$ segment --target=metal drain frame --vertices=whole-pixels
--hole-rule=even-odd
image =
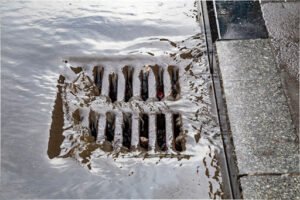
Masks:
[[[68,63],[69,67],[77,76],[76,81],[80,78],[79,73],[88,69],[89,72],[92,72],[92,77],[86,76],[85,73],[81,74],[91,81],[98,89],[98,93],[96,96],[100,95],[104,89],[103,86],[103,80],[106,80],[106,87],[105,95],[111,96],[109,92],[113,89],[119,90],[118,85],[115,88],[111,87],[111,74],[119,74],[114,70],[108,70],[105,74],[105,69],[107,66],[101,62],[111,59],[116,61],[113,62],[124,61],[129,61],[128,64],[124,63],[123,67],[118,67],[119,72],[124,80],[119,84],[126,84],[128,76],[124,72],[124,68],[130,69],[132,75],[131,80],[135,77],[136,81],[140,82],[139,88],[142,89],[142,84],[143,80],[134,76],[134,70],[136,75],[143,73],[143,70],[148,67],[152,74],[152,79],[156,85],[151,85],[153,91],[158,89],[157,85],[161,82],[168,83],[168,89],[164,88],[163,96],[172,101],[177,101],[180,95],[179,72],[179,67],[173,62],[167,65],[165,61],[166,57],[161,57],[165,62],[157,62],[157,58],[153,59],[148,56],[134,56],[134,58],[127,58],[127,56],[116,56],[104,57],[69,57],[65,59],[65,63]],[[149,120],[148,124],[157,123],[157,117],[163,115],[165,120],[164,129],[165,138],[160,138],[166,143],[159,145],[160,141],[159,142],[157,126],[149,127],[148,133],[151,128],[155,135],[150,137],[148,142],[149,148],[141,148],[140,139],[134,143],[131,139],[130,148],[128,148],[129,145],[124,145],[123,134],[124,136],[123,129],[124,123],[121,124],[122,128],[121,132],[119,131],[116,138],[118,141],[115,140],[116,135],[115,130],[112,130],[115,134],[110,134],[108,139],[111,151],[116,153],[120,152],[129,152],[137,150],[142,150],[147,154],[140,156],[149,157],[163,157],[176,158],[180,159],[194,156],[184,152],[186,145],[181,143],[185,141],[183,136],[184,134],[182,127],[174,126],[173,121],[174,116],[177,115],[181,118],[181,113],[176,110],[166,110],[145,112]],[[108,126],[106,118],[108,114],[122,113],[123,119],[118,119],[124,122],[124,116],[130,114],[132,119],[133,115],[140,115],[144,112],[126,111],[122,110],[118,111],[114,110],[109,110],[104,113],[102,112],[98,113],[95,109],[88,112],[95,112],[97,116],[93,118],[97,120],[94,122],[89,121],[89,127],[88,129],[91,136],[94,136],[95,140],[98,144],[104,144],[107,140],[107,135],[106,130]],[[150,105],[153,106],[163,103],[163,100],[156,97],[158,96],[156,92],[154,93],[146,99],[142,99],[142,90],[138,92],[139,96],[138,102],[145,102],[147,105],[147,99],[157,98],[154,102],[150,101]],[[124,93],[121,98],[117,95],[116,99],[110,104],[122,102],[126,103],[126,89],[122,88],[119,92]],[[101,122],[106,124],[101,134],[100,135],[98,127]],[[130,137],[140,137],[140,129],[133,135],[132,130]],[[163,77],[156,77],[155,70],[159,72],[160,76],[169,77],[164,81]],[[131,65],[130,63],[139,59],[138,65]],[[75,62],[77,67],[72,67],[71,63]],[[154,65],[144,65],[143,62],[147,63],[151,63]],[[80,68],[78,73],[73,70]],[[146,78],[148,83],[149,77],[149,73]],[[94,130],[97,125],[97,134]],[[148,88],[148,94],[150,90],[150,85]],[[181,129],[179,130],[173,130],[174,128]],[[136,99],[136,94],[132,96]],[[133,91],[137,92],[136,87]],[[114,116],[114,121],[116,120],[116,116]],[[106,116],[103,119],[103,114]],[[132,81],[130,85],[134,84]],[[138,121],[138,128],[140,124]],[[128,147],[125,149],[121,147]],[[166,131],[171,129],[172,131]],[[175,132],[178,132],[176,136]],[[116,85],[118,81],[116,80]]]

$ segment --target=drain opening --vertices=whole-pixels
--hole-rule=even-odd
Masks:
[[[142,70],[141,70],[140,74],[141,88],[141,97],[143,101],[146,101],[147,100],[149,95],[148,92],[148,81],[149,71],[145,70],[146,71]]]
[[[98,121],[99,117],[97,113],[93,111],[90,111],[89,116],[89,128],[90,134],[92,137],[93,135],[95,142],[98,134]]]
[[[148,150],[149,136],[149,116],[146,114],[141,114],[139,121],[140,136],[139,141],[140,147],[146,150]]]
[[[116,118],[114,113],[110,112],[106,113],[106,123],[105,132],[106,140],[112,143],[114,139],[115,125],[115,118]]]
[[[95,66],[93,70],[94,80],[94,82],[96,86],[97,87],[99,92],[98,93],[100,96],[102,88],[103,71],[103,67],[99,66]]]
[[[115,102],[117,99],[117,93],[118,79],[118,75],[115,73],[111,73],[113,74],[109,74],[109,96],[111,100],[111,102]]]
[[[156,119],[157,135],[157,144],[159,148],[161,151],[165,151],[167,150],[166,141],[166,121],[165,114],[157,114]]]
[[[122,144],[123,146],[128,148],[129,149],[130,149],[131,143],[132,127],[131,129],[132,121],[132,114],[130,113],[123,113],[123,125],[122,127],[123,131],[122,129],[123,135],[123,140]]]
[[[182,131],[182,119],[180,114],[173,114],[173,127],[174,139],[173,143],[174,143],[173,147],[175,150],[180,152],[185,150],[185,138]]]
[[[152,69],[155,76],[156,82],[156,96],[159,101],[163,99],[164,95],[164,91],[163,76],[163,69],[158,66],[159,65],[156,65],[152,66]]]
[[[128,102],[133,95],[133,89],[132,85],[133,81],[133,68],[129,67],[130,66],[125,66],[122,70],[123,74],[125,78],[125,94],[124,101],[127,102]]]
[[[180,95],[180,91],[179,78],[179,69],[177,67],[173,66],[168,66],[168,72],[170,76],[171,82],[171,97],[175,100],[179,99]]]

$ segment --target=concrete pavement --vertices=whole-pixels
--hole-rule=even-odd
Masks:
[[[269,35],[268,39],[225,40],[216,42],[219,65],[230,128],[229,134],[232,138],[235,151],[238,173],[238,178],[240,182],[243,198],[266,199],[276,198],[281,199],[300,199],[299,133],[299,60],[298,56],[299,42],[299,10],[300,2],[290,2],[286,3],[263,1],[262,6],[262,12]]]

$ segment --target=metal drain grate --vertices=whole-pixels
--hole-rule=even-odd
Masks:
[[[171,110],[167,112],[135,112],[131,110],[125,112],[121,111],[115,111],[99,112],[91,110],[89,114],[89,133],[98,144],[105,145],[105,149],[109,151],[120,148],[127,150],[134,150],[138,149],[144,151],[155,149],[157,151],[166,151],[169,149],[180,152],[184,150],[184,139],[181,125],[182,123],[180,113],[173,113]],[[93,70],[93,84],[87,76],[88,84],[83,87],[91,87],[95,86],[96,90],[95,96],[107,95],[109,104],[115,104],[119,102],[128,102],[132,100],[135,93],[135,98],[146,103],[151,99],[151,106],[155,107],[156,102],[162,101],[166,98],[174,101],[180,98],[179,69],[175,66],[167,66],[165,69],[158,65],[148,65],[143,67],[135,73],[135,68],[127,65],[122,68],[120,77],[117,72],[109,72],[107,73],[104,66],[95,66]],[[84,72],[80,72],[77,79],[81,80],[81,85],[86,76]],[[133,85],[134,81],[139,84],[135,91]],[[79,114],[78,118],[83,119]],[[168,85],[166,90],[164,85]],[[77,110],[75,112],[82,113]],[[138,90],[140,93],[138,96]],[[138,77],[133,76],[138,75]]]
[[[64,121],[63,128],[50,130],[49,148],[52,157],[73,157],[82,163],[88,163],[95,157],[107,155],[131,157],[164,157],[180,159],[198,155],[206,144],[213,143],[211,138],[219,135],[219,128],[214,117],[211,113],[211,89],[210,74],[204,59],[198,48],[190,49],[182,47],[178,53],[168,55],[152,56],[134,54],[130,55],[116,55],[96,57],[72,57],[66,61],[64,70],[58,83],[60,104],[57,108],[61,112],[56,112],[64,115],[59,117]],[[192,37],[188,40],[198,40],[200,37]],[[57,135],[64,136],[57,142]],[[56,127],[55,119],[52,127]]]

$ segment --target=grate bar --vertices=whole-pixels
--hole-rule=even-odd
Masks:
[[[149,125],[150,123],[149,129],[149,133],[153,133],[154,134],[149,134],[149,146],[151,151],[155,150],[156,148],[156,139],[157,137],[155,133],[156,133],[156,131],[157,127],[155,126],[156,122],[156,115],[154,114],[149,114]]]
[[[125,92],[126,82],[126,78],[124,73],[123,72],[124,67],[123,69],[118,70],[119,77],[118,75],[117,85],[117,89],[115,90],[117,90],[116,97],[117,95],[116,101],[124,101],[125,97]],[[124,75],[121,75],[122,74]]]
[[[167,113],[165,114],[166,126],[166,145],[168,150],[172,150],[173,142],[173,114],[171,113]]]
[[[115,114],[115,126],[114,133],[113,148],[116,149],[120,149],[121,145],[122,147],[123,139],[123,133],[122,135],[123,129],[122,125],[123,123],[123,113],[119,112]]]
[[[138,147],[139,143],[139,138],[140,132],[139,134],[140,127],[139,123],[140,119],[140,115],[137,113],[133,113],[132,116],[132,130],[131,141],[131,145],[134,149]]]
[[[106,119],[106,115],[99,115],[98,124],[98,128],[97,141],[96,139],[97,143],[103,143],[106,137],[105,136]]]
[[[142,96],[141,90],[142,86],[141,79],[141,68],[136,67],[134,71],[133,69],[132,75],[133,74],[132,80],[132,84],[134,87],[132,88],[133,92],[133,96],[137,97],[138,96]]]
[[[150,99],[156,99],[156,80],[155,73],[152,67],[153,66],[149,67],[148,85],[148,94]]]

